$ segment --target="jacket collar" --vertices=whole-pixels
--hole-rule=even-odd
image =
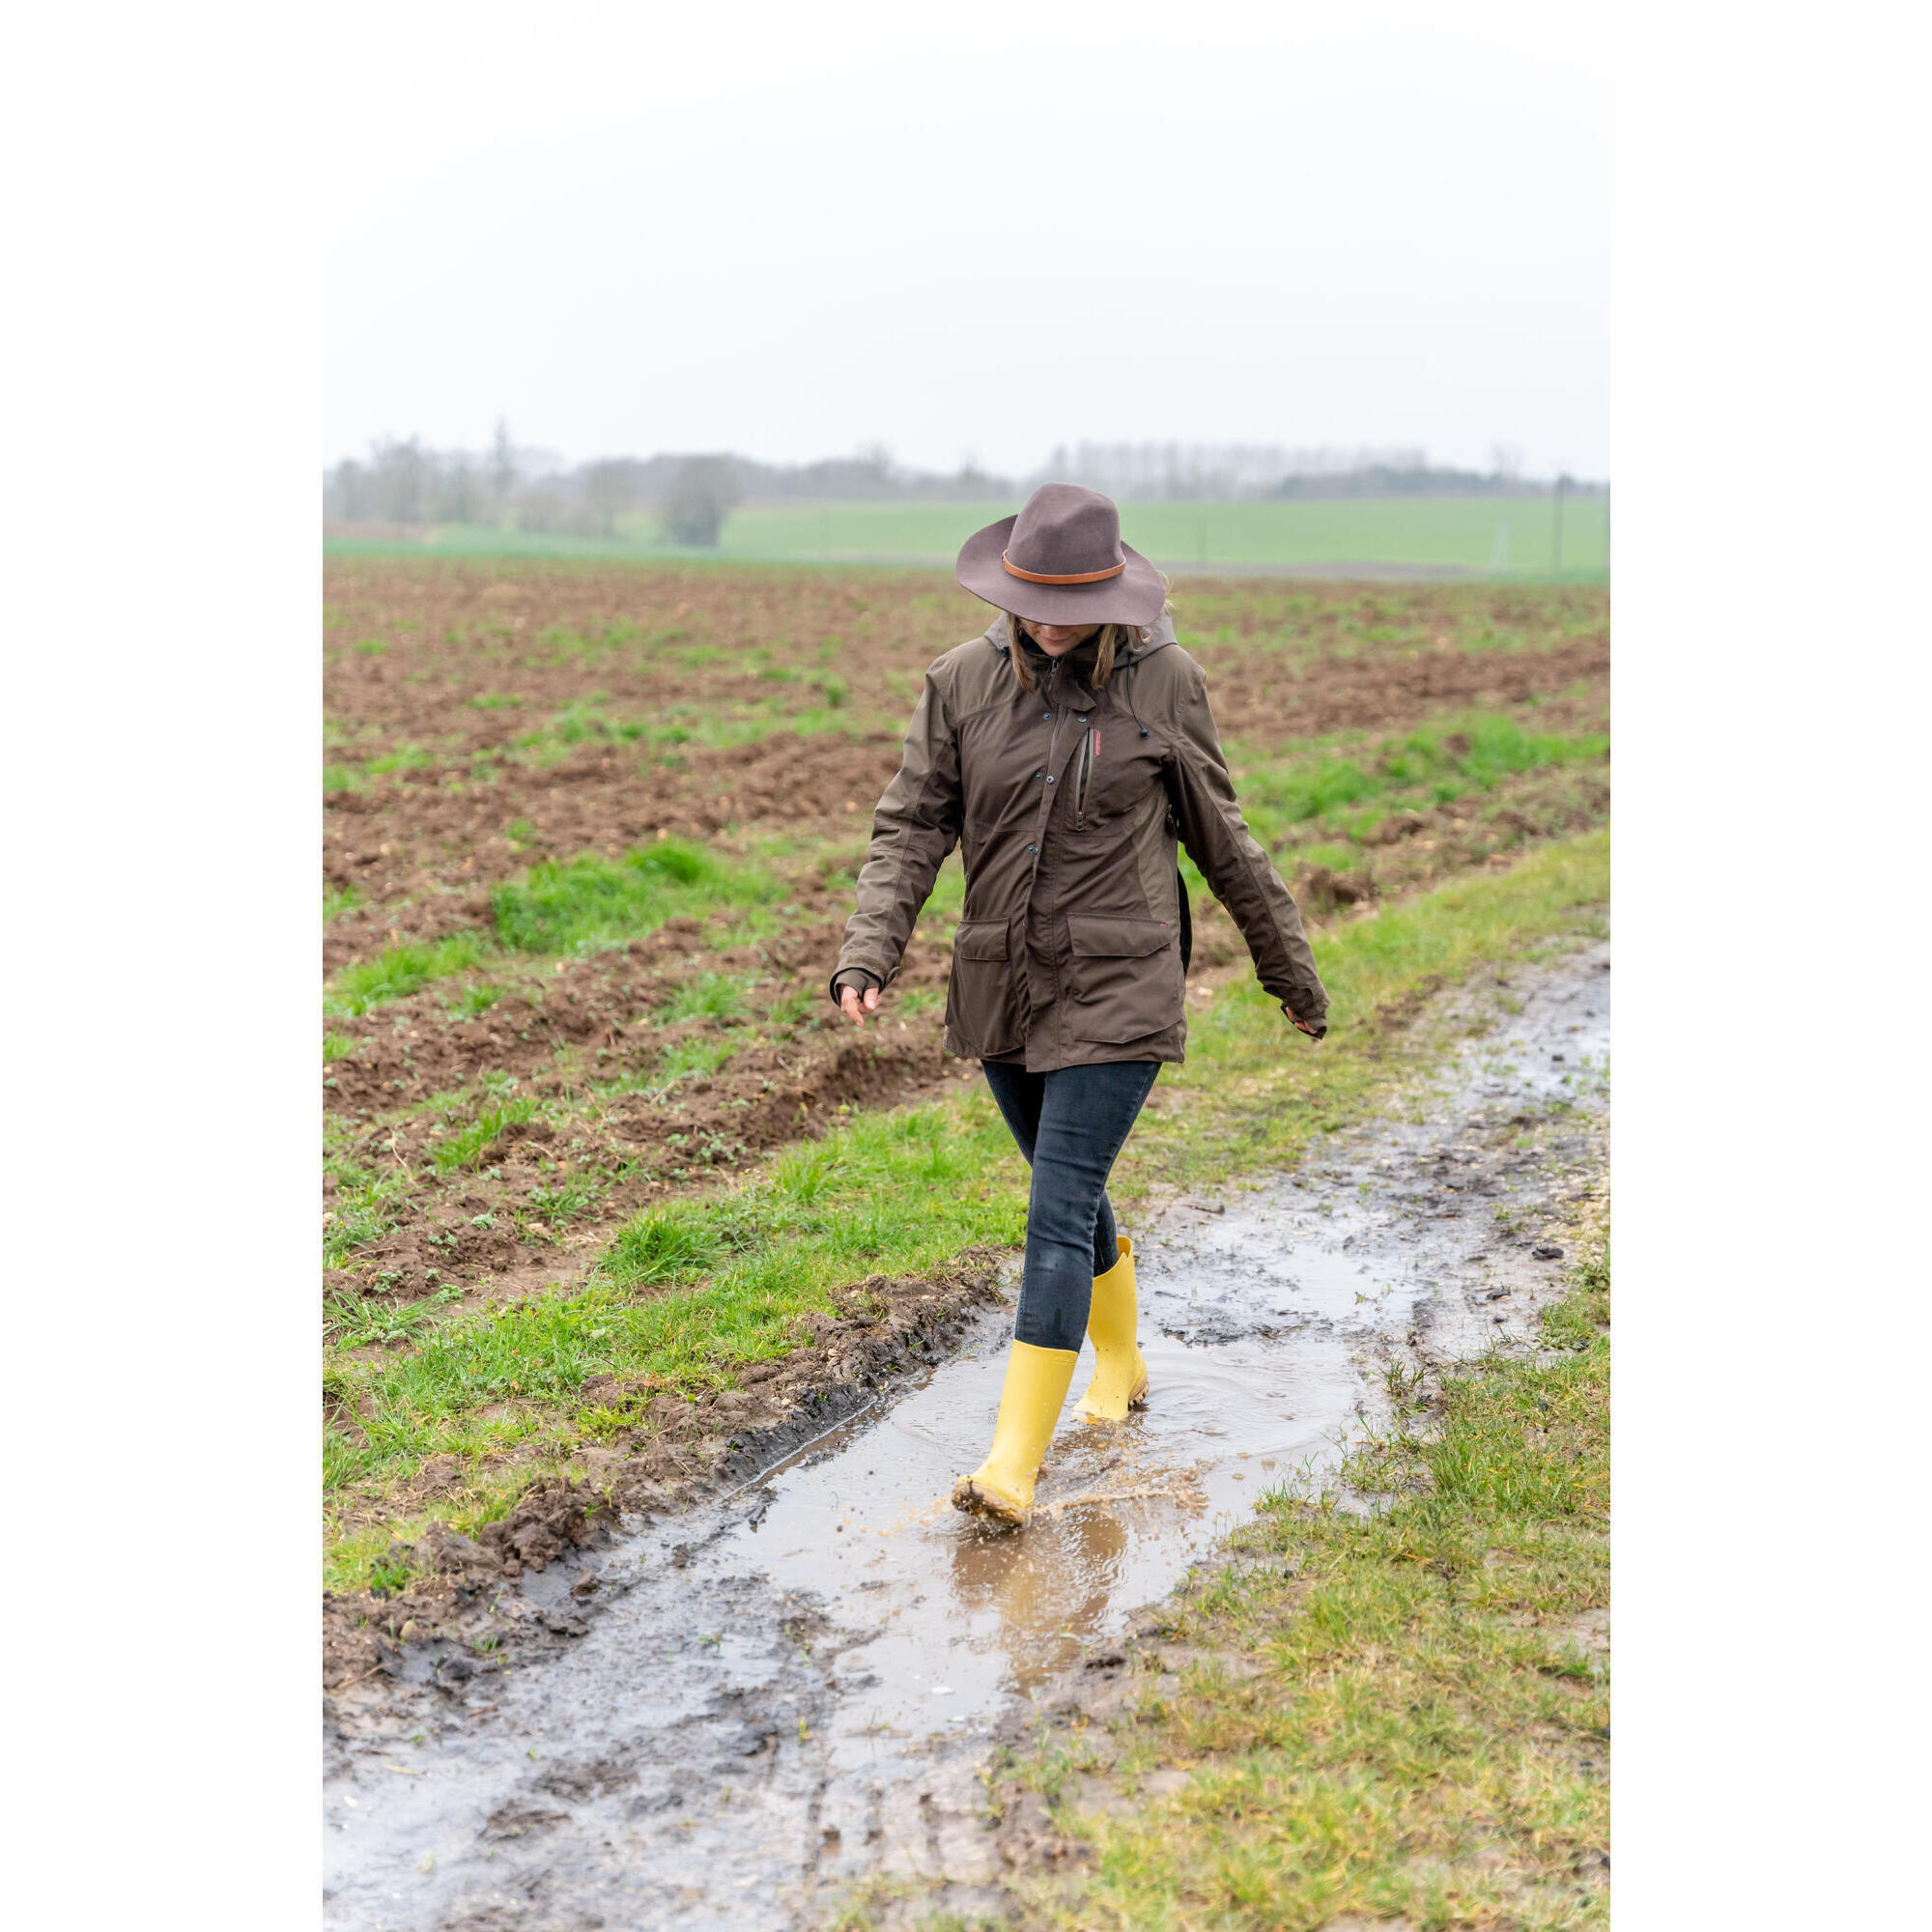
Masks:
[[[1147,641],[1135,643],[1116,661],[1121,666],[1142,662],[1161,649],[1178,642],[1172,614],[1164,611],[1148,630]],[[1007,627],[1003,616],[995,616],[983,634],[983,640],[1004,655],[1008,650]]]
[[[1086,682],[1084,672],[1093,663],[1091,646],[1085,644],[1061,663],[1072,673],[1060,686],[1059,697],[1065,708],[1082,715],[1093,709],[1098,698]],[[1171,613],[1163,612],[1148,630],[1146,641],[1137,641],[1116,659],[1115,676],[1178,641]],[[1010,654],[1005,618],[996,616],[983,635],[983,641],[1004,656]],[[1053,662],[1029,643],[1021,643],[1040,668]]]

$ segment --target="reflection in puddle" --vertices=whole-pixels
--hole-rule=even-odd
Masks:
[[[1084,1650],[1119,1634],[1131,1608],[1165,1592],[1190,1558],[1214,1538],[1219,1515],[1251,1505],[1257,1491],[1236,1460],[1264,1456],[1291,1463],[1320,1452],[1349,1415],[1359,1386],[1340,1339],[1303,1338],[1292,1354],[1267,1341],[1208,1351],[1144,1334],[1154,1401],[1122,1425],[1088,1425],[1067,1410],[1041,1474],[1034,1521],[1020,1534],[992,1530],[950,1508],[951,1484],[977,1461],[1004,1374],[1008,1314],[985,1321],[970,1354],[944,1367],[851,1441],[777,1476],[762,1522],[720,1536],[703,1558],[721,1574],[756,1574],[784,1592],[810,1592],[835,1627],[847,1626],[872,1684],[855,1719],[862,1732],[953,1726],[992,1713],[1005,1697],[1079,1660]],[[932,1684],[946,1686],[944,1708],[934,1705]]]

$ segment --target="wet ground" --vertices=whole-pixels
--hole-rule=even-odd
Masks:
[[[1137,1609],[1160,1600],[1269,1484],[1337,1458],[1360,1412],[1375,1408],[1378,1356],[1402,1344],[1439,1359],[1475,1354],[1498,1329],[1520,1335],[1560,1282],[1564,1261],[1540,1217],[1598,1159],[1608,1051],[1608,947],[1598,947],[1474,996],[1497,1009],[1493,1030],[1464,1050],[1415,1120],[1341,1135],[1302,1171],[1173,1203],[1137,1232],[1150,1406],[1122,1427],[1062,1423],[1026,1533],[1002,1536],[956,1515],[946,1503],[952,1479],[980,1459],[1003,1371],[1009,1312],[986,1315],[957,1355],[733,1496],[524,1585],[541,1603],[603,1600],[587,1634],[553,1662],[440,1691],[419,1728],[338,1746],[327,1792],[327,1923],[340,1928],[767,1928],[829,1919],[854,1881],[899,1875],[972,1889],[996,1875],[978,1776],[991,1738],[1037,1698],[1077,1696],[1084,1666],[1104,1663]]]

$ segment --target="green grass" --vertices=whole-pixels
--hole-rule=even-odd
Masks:
[[[694,1204],[680,1203],[642,1212],[622,1232],[604,1260],[607,1273],[621,1288],[633,1288],[695,1275],[722,1263],[730,1251],[718,1220]]]
[[[359,1173],[341,1176],[339,1188],[324,1238],[324,1262],[328,1268],[343,1268],[368,1243],[379,1239],[392,1230],[412,1192],[412,1179],[398,1167],[375,1174]]]
[[[1511,776],[1603,760],[1607,755],[1608,736],[1596,733],[1535,733],[1504,714],[1474,714],[1432,728],[1383,740],[1358,762],[1339,746],[1321,745],[1298,749],[1275,760],[1237,760],[1237,779],[1244,813],[1263,843],[1278,846],[1293,829],[1316,819],[1338,820],[1337,829],[1359,838],[1389,810],[1420,809],[1496,791]],[[1338,816],[1350,808],[1365,808],[1343,822]]]
[[[667,1049],[659,1058],[655,1071],[655,1084],[668,1084],[694,1076],[715,1073],[730,1061],[740,1049],[740,1041],[722,1036],[698,1036]]]
[[[593,1285],[572,1295],[541,1298],[449,1322],[393,1364],[343,1366],[336,1371],[367,1400],[362,1421],[366,1446],[339,1442],[330,1459],[333,1484],[410,1474],[431,1453],[470,1454],[570,1432],[566,1403],[593,1373],[653,1378],[668,1386],[707,1386],[729,1378],[729,1367],[784,1352],[829,1304],[829,1292],[871,1272],[904,1273],[938,1267],[977,1241],[1017,1242],[1023,1230],[1027,1189],[1003,1126],[988,1106],[859,1117],[833,1141],[781,1155],[753,1186],[721,1200],[645,1213],[617,1236]],[[635,1291],[668,1284],[684,1292],[640,1297]]]
[[[397,772],[427,769],[437,762],[429,751],[416,744],[407,744],[372,757],[362,765],[334,761],[324,767],[323,789],[325,793],[367,791],[369,780]],[[350,902],[359,903],[359,897]]]
[[[1351,563],[1413,565],[1506,576],[1549,577],[1555,565],[1555,500],[1546,494],[1515,497],[1201,503],[1126,503],[1122,506],[1122,537],[1157,562],[1182,570],[1236,564],[1309,567]],[[858,562],[950,565],[968,534],[1019,507],[1014,501],[960,503],[867,501],[749,504],[729,514],[716,551],[682,551],[666,543],[655,518],[644,512],[620,520],[620,535],[610,540],[558,537],[458,526],[440,526],[426,542],[397,545],[331,536],[326,548],[342,554],[662,556],[680,560]],[[1608,567],[1608,511],[1606,498],[1569,497],[1562,507],[1562,576],[1600,579]]]
[[[729,1020],[739,1017],[745,1012],[747,988],[753,982],[743,978],[707,971],[679,988],[660,1009],[658,1017],[665,1025],[695,1019]]]
[[[584,953],[650,932],[669,919],[766,907],[782,896],[783,885],[760,868],[733,862],[678,839],[664,839],[613,860],[594,855],[532,866],[526,881],[498,886],[491,895],[497,936],[507,948],[533,953]]]
[[[852,735],[869,728],[902,728],[904,710],[896,705],[866,710],[846,710],[848,689],[843,680],[834,677],[815,681],[818,704],[794,705],[773,696],[752,700],[724,696],[702,706],[671,702],[650,721],[611,715],[599,697],[583,699],[556,713],[543,724],[519,735],[513,747],[520,760],[546,769],[561,761],[576,746],[587,742],[636,747],[662,765],[677,766],[685,745],[716,750],[756,743],[781,733],[809,736],[831,734]]]
[[[568,747],[587,741],[620,744],[634,743],[649,735],[650,727],[641,722],[610,717],[604,707],[609,700],[599,694],[581,699],[556,713],[543,725],[520,736],[515,742],[521,750],[546,746]]]
[[[482,1165],[506,1128],[531,1120],[538,1108],[533,1096],[518,1095],[494,1100],[479,1109],[472,1120],[457,1131],[438,1139],[432,1146],[433,1164],[440,1175],[461,1168],[475,1168]]]
[[[770,1004],[765,1014],[766,1023],[777,1029],[790,1030],[807,1017],[818,1013],[823,1006],[817,989],[810,987],[782,996]]]
[[[648,934],[672,918],[737,912],[747,934],[758,929],[759,916],[784,895],[784,884],[761,867],[724,858],[681,840],[664,839],[612,860],[595,854],[532,866],[525,879],[500,885],[492,894],[494,931],[462,931],[436,942],[406,943],[338,971],[325,997],[325,1012],[331,1017],[364,1014],[378,1005],[413,994],[429,984],[521,952],[545,956],[582,955]],[[693,1012],[735,1011],[742,1001],[742,981],[724,989],[712,974]],[[501,997],[502,987],[490,981],[465,989],[449,1005],[462,1017],[475,1017]]]
[[[345,967],[336,974],[325,1002],[325,1011],[331,1016],[361,1015],[377,1005],[412,994],[433,980],[475,967],[487,957],[491,949],[482,934],[465,931],[436,942],[407,943],[386,950],[376,958]]]
[[[571,1401],[587,1376],[612,1374],[684,1387],[732,1379],[737,1365],[787,1352],[837,1291],[871,1273],[912,1274],[940,1267],[975,1242],[1017,1243],[1023,1232],[1027,1175],[989,1098],[980,1093],[887,1115],[858,1115],[824,1137],[782,1152],[736,1190],[649,1211],[618,1235],[588,1288],[449,1321],[406,1355],[381,1365],[344,1364],[336,1371],[365,1403],[364,1442],[341,1435],[328,1452],[331,1488],[354,1484],[382,1496],[435,1453],[475,1456],[521,1446],[526,1454],[561,1456],[575,1440]],[[1596,835],[1541,849],[1507,874],[1468,879],[1329,934],[1320,949],[1337,1030],[1319,1049],[1301,1040],[1252,985],[1226,991],[1197,1025],[1185,1069],[1163,1068],[1159,1108],[1144,1117],[1119,1169],[1121,1195],[1295,1158],[1312,1134],[1363,1111],[1402,1073],[1405,1035],[1378,1016],[1419,989],[1578,930],[1579,913],[1607,895],[1607,841]],[[358,1227],[380,1225],[387,1181],[339,1199],[335,1243],[346,1250]],[[513,1492],[514,1470],[479,1488],[472,1508],[500,1509]]]
[[[1168,1606],[1165,1633],[1198,1660],[1127,1703],[1104,1736],[1056,1733],[1015,1767],[1022,1781],[1046,1793],[1062,1831],[1091,1848],[1092,1861],[1029,1889],[1027,1925],[1163,1932],[1309,1932],[1342,1918],[1547,1931],[1605,1923],[1607,1895],[1593,1874],[1607,1847],[1607,1690],[1598,1660],[1577,1644],[1573,1620],[1608,1603],[1608,1267],[1602,1258],[1576,1270],[1570,1296],[1544,1315],[1540,1349],[1502,1349],[1444,1380],[1433,1406],[1416,1403],[1414,1383],[1392,1376],[1395,1420],[1357,1448],[1341,1480],[1388,1498],[1371,1514],[1344,1507],[1337,1490],[1275,1489],[1233,1541],[1235,1561]],[[1141,1788],[1151,1773],[1184,1772],[1183,1787],[1156,1797]],[[1099,1779],[1076,1795],[1073,1773]]]
[[[553,1227],[586,1217],[598,1208],[605,1190],[599,1182],[589,1177],[580,1175],[563,1177],[554,1184],[539,1184],[528,1191],[526,1201],[531,1217]]]
[[[463,1019],[475,1019],[488,1010],[502,997],[504,988],[493,982],[482,982],[465,988],[446,1003],[447,1009],[454,1016]]]
[[[328,1296],[325,1303],[328,1341],[340,1348],[389,1346],[416,1335],[431,1318],[450,1302],[462,1299],[462,1290],[450,1287],[411,1302],[397,1302],[382,1297]]]
[[[368,776],[380,776],[396,771],[425,769],[433,763],[432,755],[421,747],[413,744],[407,744],[387,753],[372,757],[365,766]]]

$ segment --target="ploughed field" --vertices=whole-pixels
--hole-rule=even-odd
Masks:
[[[326,575],[326,1276],[331,1509],[350,1576],[365,1580],[384,1524],[431,1506],[438,1481],[408,1377],[430,1338],[454,1322],[583,1293],[642,1299],[767,1236],[688,1209],[781,1148],[794,1204],[816,1199],[809,1148],[830,1129],[938,1094],[976,1069],[941,1059],[941,1008],[962,880],[950,861],[877,1025],[842,1031],[824,994],[870,821],[928,662],[984,627],[989,612],[939,572],[331,557]],[[1528,847],[1593,829],[1607,816],[1607,592],[1596,585],[1354,584],[1199,578],[1175,586],[1179,639],[1201,660],[1248,816],[1321,935],[1458,875],[1507,869]],[[497,1321],[461,1361],[435,1365],[439,1403],[460,1384],[479,1423],[465,1454],[487,1464],[520,1403],[570,1378]],[[1202,997],[1245,972],[1245,948],[1190,870]],[[921,1266],[936,1267],[977,1235],[1010,1240],[1011,1201],[978,1221],[955,1200]],[[863,1276],[865,1240],[855,1236],[825,1280]],[[476,1526],[509,1492],[446,1513]],[[565,1406],[585,1424],[581,1374]]]

